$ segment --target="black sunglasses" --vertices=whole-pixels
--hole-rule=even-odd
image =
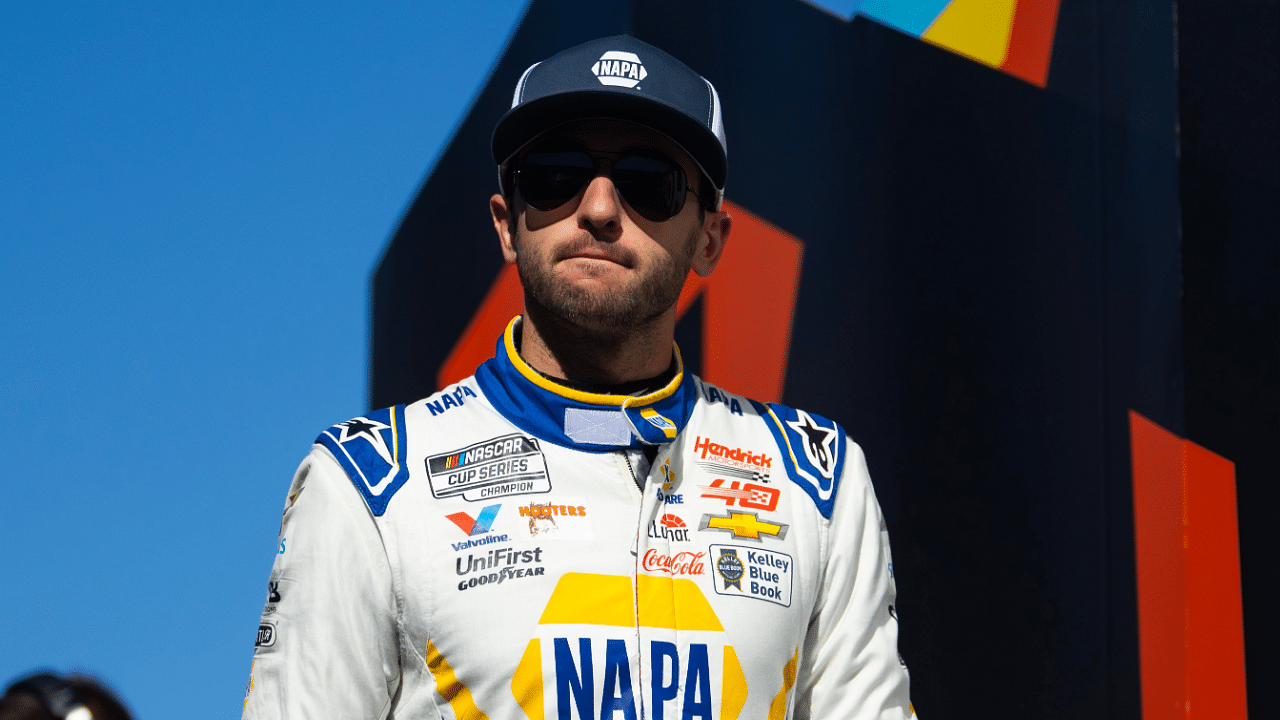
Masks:
[[[645,218],[657,222],[666,221],[677,215],[685,205],[686,193],[698,194],[688,183],[683,169],[675,162],[658,156],[627,154],[612,160],[606,156],[595,157],[583,151],[533,152],[520,159],[513,173],[516,188],[527,204],[540,211],[549,211],[564,205],[577,196],[596,176],[599,163],[603,161],[612,165],[609,175],[614,185],[628,205]]]

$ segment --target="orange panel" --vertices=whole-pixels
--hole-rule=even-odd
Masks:
[[[703,326],[703,375],[708,381],[734,392],[765,402],[781,402],[802,261],[803,243],[742,208],[726,201],[724,205],[734,218],[733,231],[719,266],[706,280]]]
[[[1140,667],[1144,720],[1185,720],[1185,643],[1186,571],[1183,537],[1182,443],[1178,437],[1130,410],[1131,444],[1133,473]]]
[[[1189,718],[1245,719],[1247,715],[1245,685],[1244,644],[1235,480],[1233,463],[1189,441],[1183,441],[1184,468],[1186,480],[1187,566],[1187,636],[1186,640]]]
[[[1059,0],[1019,0],[1016,8],[1007,56],[1001,67],[1003,71],[1032,83],[1042,88],[1046,86],[1056,28]]]
[[[1242,608],[1234,469],[1230,462],[1189,441],[1177,437],[1138,414],[1130,411],[1138,598],[1140,663],[1144,720],[1246,720]]]
[[[523,312],[523,292],[515,265],[504,265],[464,331],[438,371],[437,388],[441,388],[472,375],[479,364],[493,356],[497,340],[511,318]]]

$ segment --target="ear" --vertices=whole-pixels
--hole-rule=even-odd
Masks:
[[[504,197],[500,194],[495,194],[490,199],[489,206],[495,229],[497,233],[504,258],[507,263],[516,263],[516,251],[513,240],[512,223],[519,221],[514,216]]]
[[[716,267],[729,237],[732,225],[732,218],[728,212],[721,210],[705,213],[692,263],[692,269],[698,275],[704,277],[710,274]]]

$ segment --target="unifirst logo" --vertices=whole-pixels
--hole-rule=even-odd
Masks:
[[[591,69],[603,85],[618,86],[629,88],[634,88],[647,76],[647,72],[638,56],[634,53],[618,51],[609,51],[604,53]]]

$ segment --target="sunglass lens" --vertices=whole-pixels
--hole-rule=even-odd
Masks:
[[[520,161],[516,185],[521,195],[530,206],[542,211],[550,211],[572,200],[594,175],[594,162],[590,156],[581,152],[555,152],[551,153],[532,153]]]
[[[612,174],[613,182],[629,205],[645,218],[658,222],[668,220],[680,212],[685,202],[686,179],[683,171],[677,164],[661,159],[633,155],[621,158],[615,163]]]

